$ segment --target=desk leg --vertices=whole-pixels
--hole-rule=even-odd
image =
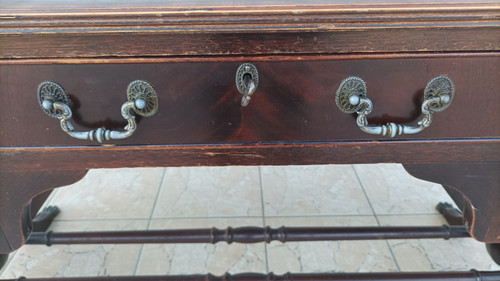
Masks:
[[[5,255],[21,247],[25,242],[25,240],[31,231],[31,201],[34,197],[45,193],[57,187],[71,184],[81,179],[86,174],[87,170],[77,171],[68,170],[62,171],[53,170],[51,171],[0,171],[0,256]]]
[[[463,163],[416,164],[404,164],[405,169],[413,176],[421,179],[442,184],[450,194],[462,210],[464,223],[469,232],[475,239],[488,243],[500,243],[500,162],[465,162]],[[457,198],[460,194],[462,198]]]

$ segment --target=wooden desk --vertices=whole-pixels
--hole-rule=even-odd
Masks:
[[[294,1],[266,1],[248,6],[220,1],[161,2],[128,1],[127,6],[114,1],[103,3],[97,1],[68,3],[59,0],[47,1],[18,1],[1,5],[0,24],[0,105],[0,254],[6,254],[22,246],[30,232],[29,213],[34,212],[51,189],[78,181],[92,168],[216,165],[263,165],[400,162],[415,177],[443,184],[463,211],[465,225],[474,238],[489,243],[500,243],[500,99],[498,95],[500,67],[500,4],[496,1],[387,1],[318,1],[304,5]],[[159,96],[158,112],[154,116],[137,118],[138,128],[130,138],[99,143],[71,138],[59,126],[59,121],[44,114],[36,92],[43,81],[53,81],[62,86],[69,96],[75,130],[87,131],[101,127],[119,131],[127,124],[119,110],[127,98],[127,85],[137,79],[149,82]],[[448,109],[433,115],[432,125],[416,135],[383,136],[366,134],[356,125],[356,114],[345,114],[336,106],[335,96],[341,82],[349,76],[357,76],[365,81],[368,89],[367,96],[373,103],[373,110],[368,117],[369,123],[376,125],[391,122],[414,126],[422,118],[421,105],[426,84],[438,75],[446,75],[454,82],[455,95]],[[248,106],[242,107],[235,81],[236,70],[244,63],[252,63],[259,71],[259,84]]]

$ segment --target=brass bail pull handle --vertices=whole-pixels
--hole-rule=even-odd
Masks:
[[[60,119],[61,129],[73,138],[102,142],[107,140],[128,138],[134,133],[137,128],[137,124],[135,120],[135,116],[131,113],[132,111],[141,116],[146,117],[154,115],[158,109],[158,96],[152,86],[147,82],[141,80],[137,80],[130,83],[127,89],[127,101],[121,107],[121,113],[124,119],[128,121],[124,131],[116,131],[103,128],[83,132],[75,131],[73,126],[70,121],[72,115],[72,111],[69,104],[69,99],[64,89],[59,84],[49,81],[41,83],[38,88],[38,99],[43,111],[49,116]]]
[[[375,126],[368,124],[367,115],[371,113],[373,106],[372,102],[366,97],[367,93],[367,88],[365,83],[361,78],[352,76],[342,81],[337,91],[335,100],[338,108],[343,112],[349,114],[356,113],[358,114],[356,122],[360,129],[366,133],[392,137],[403,134],[415,134],[420,132],[431,125],[433,113],[442,111],[449,106],[454,96],[454,85],[450,78],[446,76],[439,76],[432,79],[427,85],[424,91],[424,100],[421,106],[421,110],[424,116],[417,124],[419,126],[414,126],[402,125],[390,122],[388,124]]]
[[[249,63],[245,63],[240,65],[236,73],[236,83],[238,91],[243,95],[241,102],[241,106],[247,106],[256,90],[259,82],[259,77],[257,69],[253,64]]]

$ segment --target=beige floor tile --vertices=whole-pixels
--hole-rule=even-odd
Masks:
[[[389,243],[397,260],[400,267],[401,271],[453,271],[462,270],[466,271],[471,269],[482,270],[500,270],[500,266],[496,265],[489,256],[485,248],[484,243],[479,242],[471,238],[461,238],[448,240],[440,239],[424,239],[402,240],[390,240]],[[435,215],[427,216],[424,215],[420,216],[378,216],[381,225],[434,225],[439,226],[447,223],[442,217]]]
[[[137,168],[133,169],[113,169],[91,170],[88,173],[82,180],[72,185],[60,188],[51,201],[52,204],[56,204],[62,211],[57,218],[67,220],[74,219],[97,218],[103,219],[112,218],[149,218],[151,214],[156,194],[161,182],[161,178],[164,172],[164,168]]]
[[[351,165],[326,165],[322,166],[293,166],[261,167],[264,204],[265,208],[265,215],[274,216],[321,215],[349,215],[354,214],[371,215],[372,212]]]
[[[133,274],[134,268],[136,264],[140,249],[140,245],[110,245],[54,245],[50,247],[38,245],[25,245],[15,253],[11,261],[2,274],[0,278],[18,278],[22,276],[28,277],[66,277],[89,276],[126,275]],[[130,230],[145,229],[147,226],[147,221],[127,220],[113,220],[111,221],[88,221],[70,222],[56,221],[51,226],[51,230],[56,231],[79,231]]]
[[[207,217],[214,216],[218,217],[237,216],[261,216],[262,213],[258,167],[193,167],[189,168],[167,168],[153,218],[159,218],[182,217]]]
[[[436,212],[435,207],[438,203],[443,201],[451,203],[452,201],[441,185],[417,179],[408,174],[400,164],[368,164],[366,165],[353,165],[356,171],[376,214],[432,214]]]
[[[77,231],[81,230],[146,229],[160,184],[161,189],[154,212],[155,218],[151,223],[151,229],[176,228],[196,228],[236,226],[262,226],[262,213],[260,179],[261,175],[265,212],[267,226],[373,226],[377,224],[363,190],[357,179],[358,175],[382,225],[442,225],[446,221],[433,209],[439,201],[452,201],[440,186],[415,179],[407,174],[400,165],[385,164],[381,165],[355,165],[357,176],[352,165],[268,167],[236,167],[93,170],[80,183],[57,190],[49,201],[63,209],[53,226],[54,230]],[[117,245],[25,246],[12,256],[12,260],[1,274],[0,278],[68,276],[126,275],[174,274],[213,273],[266,272],[266,257],[269,270],[277,274],[290,272],[377,272],[397,270],[396,260],[402,271],[453,270],[500,270],[489,257],[483,244],[471,239],[421,239],[417,240],[319,242],[286,243],[274,242],[268,245],[261,243],[248,245],[219,243],[215,245],[207,244],[147,245]],[[350,213],[354,216],[327,216]],[[126,218],[144,218],[136,220]]]
[[[289,272],[374,272],[397,271],[397,267],[392,257],[388,246],[385,241],[348,241],[332,242],[328,241],[314,242],[293,242],[283,243],[276,241],[267,246],[268,256],[269,270],[277,274],[283,274]],[[266,218],[266,223],[274,228],[282,225],[289,226],[377,226],[375,218],[371,216],[354,216],[352,217],[328,217],[288,218]]]
[[[181,244],[171,245],[165,244],[161,245],[157,244],[145,245],[138,266],[137,275],[166,274],[172,275],[179,274],[203,274],[210,273],[220,275],[226,272],[234,273],[249,272],[266,272],[265,249],[263,243],[255,244],[241,244],[237,243],[229,244],[223,242],[215,244]],[[209,228],[213,227],[222,228],[229,226],[262,226],[262,219],[256,219],[247,218],[243,219],[206,219],[186,220],[182,219],[166,220],[152,220],[151,229],[173,229],[196,228]]]
[[[428,215],[427,214],[419,215],[378,215],[377,218],[381,226],[400,226],[398,225],[405,226],[439,226],[446,225],[447,223],[443,216],[436,211],[436,213]]]

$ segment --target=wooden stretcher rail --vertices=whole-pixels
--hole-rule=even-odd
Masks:
[[[456,238],[471,237],[464,226],[445,226],[438,227],[428,227],[424,226],[410,227],[284,227],[277,228],[265,227],[242,227],[221,229],[213,228],[146,231],[79,232],[33,232],[28,239],[26,244],[45,244],[49,246],[53,244],[98,244],[147,243],[215,243],[219,242],[236,243],[252,243],[277,241],[284,242],[356,240],[438,238]]]
[[[473,270],[462,272],[438,272],[434,273],[420,272],[411,272],[397,273],[393,272],[389,273],[337,273],[323,274],[319,273],[307,274],[301,274],[287,273],[283,275],[276,275],[272,273],[266,274],[256,274],[252,273],[236,274],[232,275],[227,273],[221,276],[217,276],[210,274],[203,275],[167,276],[145,276],[125,277],[121,276],[111,277],[91,277],[69,278],[25,278],[2,280],[3,281],[293,281],[359,281],[363,280],[382,281],[401,281],[422,280],[445,281],[498,281],[500,277],[500,271],[487,272]]]

